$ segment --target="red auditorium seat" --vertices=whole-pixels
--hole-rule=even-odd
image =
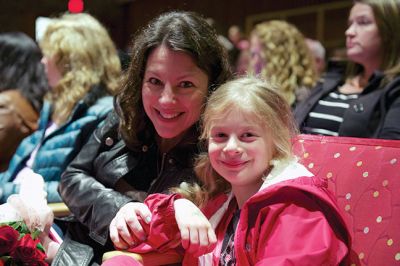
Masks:
[[[301,162],[314,174],[328,180],[329,188],[337,198],[339,207],[343,212],[353,238],[353,243],[351,253],[351,265],[400,265],[400,141],[341,137],[332,137],[305,135],[300,135],[294,141],[294,149]]]

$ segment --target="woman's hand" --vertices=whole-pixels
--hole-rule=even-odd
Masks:
[[[208,253],[212,251],[215,247],[217,240],[215,233],[209,221],[204,215],[199,208],[190,201],[186,199],[179,199],[174,202],[175,216],[180,232],[182,240],[182,245],[186,250],[188,252],[195,256],[200,256]]]
[[[137,202],[132,202],[126,204],[119,210],[109,226],[110,236],[113,243],[117,248],[122,249],[126,249],[135,246],[140,243],[146,240],[147,235],[139,221],[138,216],[142,218],[146,223],[150,223],[151,219],[151,212],[145,204]]]

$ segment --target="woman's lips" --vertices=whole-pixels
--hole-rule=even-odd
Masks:
[[[346,46],[347,48],[351,48],[355,46],[355,43],[353,42],[346,42]]]
[[[173,120],[177,118],[184,113],[182,112],[166,112],[160,111],[156,109],[155,109],[160,118],[165,121],[169,121]]]

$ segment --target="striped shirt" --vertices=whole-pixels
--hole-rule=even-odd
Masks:
[[[349,108],[350,104],[353,100],[358,98],[359,94],[346,94],[340,93],[337,89],[320,100],[309,113],[302,131],[306,134],[312,134],[334,136],[338,136],[339,129],[343,119],[345,111]]]

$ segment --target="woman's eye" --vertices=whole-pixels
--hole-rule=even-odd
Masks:
[[[149,78],[148,81],[150,83],[154,85],[161,85],[162,83],[159,79],[155,78],[151,77],[153,78]]]
[[[366,19],[362,19],[356,22],[360,25],[367,25],[371,23],[371,21]]]
[[[194,84],[192,82],[188,81],[182,81],[179,85],[180,87],[185,88],[189,88],[194,87]]]

